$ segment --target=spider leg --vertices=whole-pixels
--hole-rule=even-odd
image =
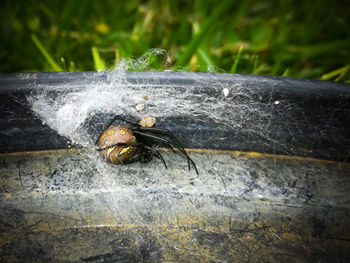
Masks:
[[[157,157],[161,159],[166,169],[167,169],[167,167],[166,163],[164,159],[158,150],[154,148],[147,146],[143,146],[150,151]]]
[[[108,126],[107,127],[111,126],[114,122],[116,120],[121,120],[134,125],[136,126],[140,126],[140,124],[136,122],[126,119],[118,115],[116,115],[110,122]]]
[[[139,127],[139,130],[143,131],[147,131],[157,133],[161,133],[167,136],[172,138],[176,143],[176,144],[181,147],[178,147],[184,151],[184,149],[182,145],[175,135],[169,130],[167,129],[156,128],[144,127]]]
[[[160,141],[164,142],[164,143],[170,147],[173,152],[175,152],[174,147],[169,141],[160,137],[153,135],[141,132],[136,129],[132,131],[134,132],[132,133],[139,135],[150,138]]]
[[[102,133],[100,135],[95,142],[95,145],[97,145],[101,137]]]
[[[179,141],[170,131],[165,129],[151,128],[141,127],[140,130],[152,132],[156,133],[158,132],[163,134],[167,136],[172,138],[175,142],[177,146],[177,147],[185,156],[187,160],[187,162],[188,170],[191,170],[191,166],[190,162],[192,162],[193,165],[195,165],[193,161],[191,159],[187,154],[181,143]]]
[[[189,171],[190,169],[190,162],[191,162],[196,171],[197,175],[198,173],[198,171],[196,166],[193,160],[189,157],[187,153],[183,147],[181,143],[171,131],[167,129],[156,128],[140,127],[139,130],[153,132],[158,133],[156,132],[161,133],[171,138],[176,142],[177,146],[178,149],[184,154],[187,159]]]
[[[143,144],[137,143],[131,143],[121,142],[117,142],[117,143],[104,147],[95,149],[98,151],[101,151],[106,149],[111,148],[115,146],[132,146],[136,147],[143,146]]]
[[[143,131],[148,131],[158,133],[156,132],[161,133],[173,139],[176,143],[178,147],[177,147],[185,156],[187,160],[188,166],[189,171],[190,169],[190,161],[195,167],[195,164],[191,158],[188,155],[184,148],[180,142],[176,137],[171,131],[167,129],[155,128],[143,127],[138,128]]]
[[[137,154],[130,158],[125,161],[122,162],[123,165],[124,163],[124,165],[132,163],[139,160],[141,157],[141,153],[137,153]]]
[[[173,148],[173,145],[167,140],[158,136],[153,135],[141,132],[137,130],[134,130],[133,132],[140,135],[164,142],[166,144],[171,147],[171,148],[174,152]],[[193,165],[197,174],[199,174],[198,171],[198,170],[194,162],[188,155],[182,146],[180,142],[176,139],[175,135],[173,135],[171,136],[174,136],[179,145],[178,146],[177,148],[186,156],[188,163],[189,171],[190,169],[189,161],[190,162],[193,164]],[[164,132],[168,132],[165,130],[158,129],[156,130],[160,130]],[[170,137],[171,135],[171,133],[169,130]],[[149,131],[148,128],[147,130]]]

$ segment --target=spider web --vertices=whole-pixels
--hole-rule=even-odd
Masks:
[[[217,219],[217,215],[227,215],[234,214],[233,218],[240,218],[239,212],[247,210],[245,200],[255,200],[292,203],[310,202],[310,198],[317,195],[317,184],[321,173],[325,185],[333,185],[332,180],[337,177],[328,176],[329,172],[327,167],[318,163],[296,163],[286,164],[281,161],[267,158],[262,160],[237,157],[227,154],[188,153],[196,164],[199,171],[199,176],[193,171],[187,172],[187,163],[181,156],[165,152],[164,157],[169,166],[167,171],[159,159],[146,164],[135,163],[124,166],[107,164],[95,150],[95,137],[88,134],[98,134],[107,122],[104,118],[112,118],[116,115],[130,116],[136,121],[147,115],[155,116],[159,120],[185,119],[189,123],[203,123],[201,131],[205,133],[206,123],[214,124],[217,134],[210,133],[204,140],[230,143],[228,138],[220,136],[220,130],[239,131],[249,135],[252,142],[258,138],[263,138],[266,143],[288,153],[290,148],[272,133],[274,120],[278,119],[282,122],[292,122],[295,109],[287,100],[278,99],[272,94],[262,94],[259,89],[248,89],[238,75],[234,82],[223,82],[212,75],[211,79],[200,74],[184,73],[184,77],[194,81],[185,85],[174,84],[171,80],[167,81],[157,79],[158,72],[150,71],[150,62],[154,56],[168,57],[163,51],[153,50],[136,60],[123,60],[110,74],[98,73],[107,78],[97,78],[88,85],[84,84],[78,87],[61,86],[51,93],[53,88],[40,87],[42,92],[27,97],[32,109],[42,121],[75,144],[87,148],[80,167],[75,160],[66,159],[60,178],[69,189],[61,192],[67,194],[72,187],[75,192],[89,195],[88,201],[92,203],[91,207],[98,210],[102,207],[108,207],[108,212],[112,213],[113,223],[118,222],[125,224],[149,224],[150,217],[154,222],[160,220],[179,219],[182,214],[193,216],[200,214]],[[130,81],[127,76],[127,71],[142,68],[147,70],[149,78]],[[320,193],[320,199],[313,198],[315,204],[325,202]],[[79,205],[76,210],[84,210],[85,205]],[[258,208],[250,207],[248,213]],[[249,213],[248,219],[255,217]],[[102,224],[106,223],[101,217]],[[271,218],[269,213],[266,218]]]
[[[59,87],[65,92],[57,92],[54,96],[42,86],[40,94],[33,94],[27,98],[33,110],[40,118],[44,122],[61,135],[69,139],[72,143],[85,147],[91,147],[93,140],[86,135],[92,132],[97,134],[106,121],[99,119],[100,115],[105,118],[117,115],[132,116],[134,120],[139,120],[146,115],[155,116],[157,120],[181,117],[183,119],[190,119],[194,122],[201,122],[205,121],[216,124],[220,127],[244,131],[254,137],[262,137],[269,141],[273,140],[267,133],[271,117],[271,108],[283,105],[285,110],[288,106],[287,102],[277,101],[272,101],[268,103],[258,96],[254,90],[244,89],[241,82],[230,84],[219,82],[214,77],[208,83],[208,78],[203,78],[198,74],[186,73],[188,78],[195,79],[194,84],[183,87],[170,82],[166,83],[158,83],[156,77],[131,83],[127,80],[126,73],[129,70],[144,68],[142,69],[150,70],[150,62],[154,56],[162,56],[169,59],[163,50],[153,49],[140,58],[135,60],[130,59],[121,61],[113,71],[107,76],[107,80],[96,80],[80,89],[70,89],[70,87]],[[158,75],[155,71],[148,71],[149,75]],[[95,120],[86,125],[86,120]],[[284,115],[282,111],[277,115]]]

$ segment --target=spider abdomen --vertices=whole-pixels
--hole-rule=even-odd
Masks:
[[[101,150],[102,155],[107,162],[115,164],[126,163],[131,158],[136,155],[139,150],[139,147],[128,146],[122,145],[124,146],[115,146],[115,144],[120,143],[136,143],[137,141],[131,129],[125,126],[111,126],[103,132],[98,142],[98,145]]]
[[[153,122],[150,124],[144,125],[131,121],[125,119],[117,115],[112,120],[105,131],[101,135],[97,142],[99,149],[96,149],[102,152],[102,155],[107,162],[115,164],[127,164],[138,161],[144,163],[149,162],[153,156],[161,160],[167,169],[167,166],[165,161],[161,154],[156,148],[160,145],[165,145],[175,152],[175,148],[186,157],[189,170],[192,163],[198,175],[198,171],[194,162],[188,155],[181,143],[172,132],[166,129],[158,128],[153,128],[155,118],[149,118]],[[125,126],[111,125],[117,120],[121,120],[132,125],[131,129]]]

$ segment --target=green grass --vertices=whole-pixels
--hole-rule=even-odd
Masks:
[[[1,24],[0,72],[17,72],[93,70],[101,70],[110,69],[123,58],[138,58],[154,47],[167,51],[169,59],[160,58],[151,58],[151,68],[158,70],[170,69],[175,70],[241,73],[288,76],[350,82],[350,9],[345,1],[322,0],[310,1],[283,0],[279,1],[266,0],[178,1],[172,0],[162,1],[156,0],[146,1],[117,1],[113,0],[97,1],[84,0],[64,1],[16,1],[4,1],[0,10]]]

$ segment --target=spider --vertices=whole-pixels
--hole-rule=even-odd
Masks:
[[[99,147],[97,150],[101,152],[106,161],[113,164],[128,164],[137,161],[144,163],[149,162],[152,158],[154,156],[162,161],[167,170],[167,165],[163,157],[160,153],[157,148],[161,144],[167,146],[174,152],[176,147],[184,156],[187,160],[189,171],[190,169],[191,163],[197,174],[199,174],[196,166],[193,160],[190,158],[180,142],[170,130],[150,127],[143,127],[137,123],[123,118],[119,116],[115,116],[104,131],[99,137],[96,143]],[[115,120],[119,120],[131,124],[132,128],[122,125],[114,125]]]

